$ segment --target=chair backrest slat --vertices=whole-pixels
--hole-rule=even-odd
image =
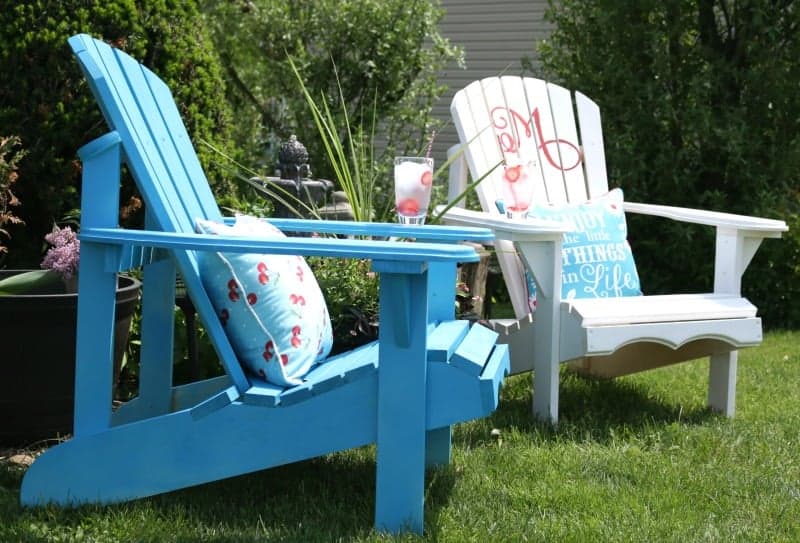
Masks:
[[[564,199],[559,201],[550,197],[550,203],[575,202],[580,202],[587,199],[587,193],[581,157],[580,143],[576,126],[572,97],[570,91],[560,86],[549,83],[547,85],[550,107],[553,119],[554,129],[553,139],[545,144],[543,148],[548,150],[545,160],[545,168],[561,172],[563,179]]]
[[[535,129],[532,112],[541,99],[547,95],[543,85],[537,85],[535,81],[527,81],[517,77],[506,76],[499,79],[503,89],[504,105],[500,107],[493,103],[493,94],[487,94],[487,101],[494,112],[495,127],[500,148],[506,159],[516,157],[521,164],[533,164],[531,175],[535,176],[533,188],[533,198],[542,201],[546,200],[548,195],[548,172],[543,170],[539,147],[540,134]],[[551,175],[550,183],[561,184],[560,175],[554,180]],[[549,108],[545,119],[549,119]],[[501,182],[498,178],[496,182]]]
[[[222,217],[169,89],[155,74],[124,53],[86,35],[77,35],[69,40],[110,128],[120,135],[124,157],[145,202],[149,227],[155,227],[167,232],[192,233],[197,218],[220,221]],[[187,289],[231,379],[243,394],[249,387],[249,381],[244,374],[217,318],[200,279],[196,252],[188,251],[174,251],[175,262]]]
[[[584,166],[589,197],[597,197],[609,190],[604,149],[600,110],[599,106],[593,101],[576,90],[575,98],[580,126],[581,140],[583,148]]]
[[[454,118],[457,129],[462,136],[462,141],[470,142],[470,150],[466,156],[472,172],[486,172],[492,169],[499,160],[496,154],[495,136],[482,89],[478,81],[463,89],[453,100],[453,107],[465,112],[465,115]],[[486,185],[485,189],[477,192],[481,204],[484,209],[494,208],[494,203],[497,197],[494,193],[492,178],[497,175],[497,170],[481,184]]]
[[[178,172],[185,174],[185,178],[179,177],[179,181],[189,186],[191,190],[181,187],[180,193],[189,197],[190,201],[184,204],[187,211],[192,217],[202,216],[210,220],[221,220],[221,214],[204,172],[175,103],[173,95],[165,83],[148,69],[140,65],[142,71],[145,75],[157,107],[162,117],[167,133],[171,140],[173,146],[168,148],[175,153],[174,158],[176,164],[180,164],[181,168]]]
[[[580,202],[608,191],[599,109],[591,100],[576,92],[573,100],[572,92],[563,87],[534,78],[503,76],[475,81],[456,94],[450,108],[462,143],[470,146],[466,156],[473,176],[481,175],[499,162],[536,163],[529,171],[534,180],[533,203]],[[495,211],[495,201],[502,195],[501,186],[504,170],[502,166],[478,186],[477,192],[484,211]]]
[[[169,90],[158,77],[126,54],[89,38],[83,42],[89,52],[93,48],[93,58],[101,60],[106,77],[92,83],[102,95],[104,85],[111,91],[106,98],[104,110],[108,124],[121,134],[126,158],[135,178],[146,179],[152,190],[142,195],[160,227],[167,231],[192,232],[195,217],[220,218],[216,203],[208,207],[208,197],[213,201],[207,182]],[[199,179],[193,183],[188,174],[189,169]],[[198,187],[204,187],[205,195],[197,195]]]

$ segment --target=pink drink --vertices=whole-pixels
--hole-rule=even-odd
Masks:
[[[508,161],[504,168],[501,186],[502,197],[507,213],[513,217],[524,216],[527,212],[533,197],[533,181],[531,169],[534,164],[533,162],[523,163],[516,161]]]
[[[394,166],[395,200],[399,222],[406,224],[424,224],[430,200],[433,176],[433,159],[425,157],[396,157]]]

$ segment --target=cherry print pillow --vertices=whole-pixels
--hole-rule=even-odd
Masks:
[[[286,387],[298,385],[309,370],[329,354],[332,344],[332,328],[324,297],[314,276],[303,256],[283,255],[206,252],[200,254],[199,266],[202,280],[217,314],[240,361],[249,371],[273,384]],[[196,230],[201,233],[232,236],[285,237],[282,232],[270,224],[255,217],[238,216],[233,226],[200,219],[196,219]]]

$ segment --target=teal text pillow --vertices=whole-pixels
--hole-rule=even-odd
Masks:
[[[562,245],[562,301],[577,298],[634,296],[642,294],[638,275],[630,246],[627,240],[627,229],[623,207],[623,190],[616,188],[600,197],[578,204],[546,205],[535,205],[529,208],[528,217],[555,220],[570,223],[572,227],[569,233],[564,234]]]
[[[241,363],[254,374],[273,384],[286,387],[301,384],[304,376],[316,363],[322,361],[330,351],[332,344],[332,329],[325,300],[313,273],[302,256],[282,255],[205,252],[200,254],[199,266],[202,280],[218,316]],[[220,235],[265,237],[285,237],[281,231],[256,217],[239,216],[233,226],[197,219],[197,232]]]

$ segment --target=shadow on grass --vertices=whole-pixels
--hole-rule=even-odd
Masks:
[[[688,408],[650,396],[647,387],[622,379],[601,380],[581,377],[562,369],[559,393],[559,423],[556,428],[532,417],[531,374],[524,374],[508,379],[501,392],[500,403],[495,413],[480,423],[502,431],[513,428],[520,432],[528,433],[540,439],[590,439],[602,444],[621,430],[635,432],[645,430],[655,425],[675,423],[694,425],[702,424],[719,416],[706,407],[699,406]],[[479,444],[471,440],[473,435],[485,435],[485,430],[458,435],[467,441],[460,444],[473,446]]]
[[[139,541],[160,541],[169,533],[169,541],[328,541],[372,538],[375,499],[375,447],[364,447],[119,505],[105,507],[91,506],[69,509],[48,508],[26,509],[19,506],[19,487],[23,470],[0,467],[0,526],[11,526],[12,534],[25,535],[22,540],[38,541],[42,526],[67,532],[88,526],[123,521],[135,525]],[[495,444],[491,430],[497,427],[504,435],[512,430],[529,435],[533,441],[545,444],[555,440],[591,440],[603,444],[622,432],[645,432],[656,424],[702,424],[717,416],[704,408],[685,410],[679,405],[648,396],[652,391],[645,386],[623,379],[603,381],[582,379],[564,371],[561,378],[560,399],[560,425],[555,429],[534,419],[531,414],[531,374],[510,378],[502,390],[499,407],[491,417],[456,426],[453,446],[463,449],[490,447]],[[459,477],[459,463],[455,463],[429,471],[426,478],[425,523],[427,538],[436,540],[440,512],[448,506]]]
[[[136,541],[162,541],[167,533],[169,541],[330,541],[369,538],[373,536],[375,497],[375,447],[371,446],[330,455],[121,504],[101,506],[23,508],[19,503],[19,490],[24,468],[0,465],[0,525],[11,529],[26,541],[49,540],[37,532],[42,526],[68,533],[86,526],[116,522],[123,518],[136,525]],[[450,465],[429,470],[426,475],[425,521],[426,532],[436,525],[439,512],[446,505],[457,478],[457,470]]]

